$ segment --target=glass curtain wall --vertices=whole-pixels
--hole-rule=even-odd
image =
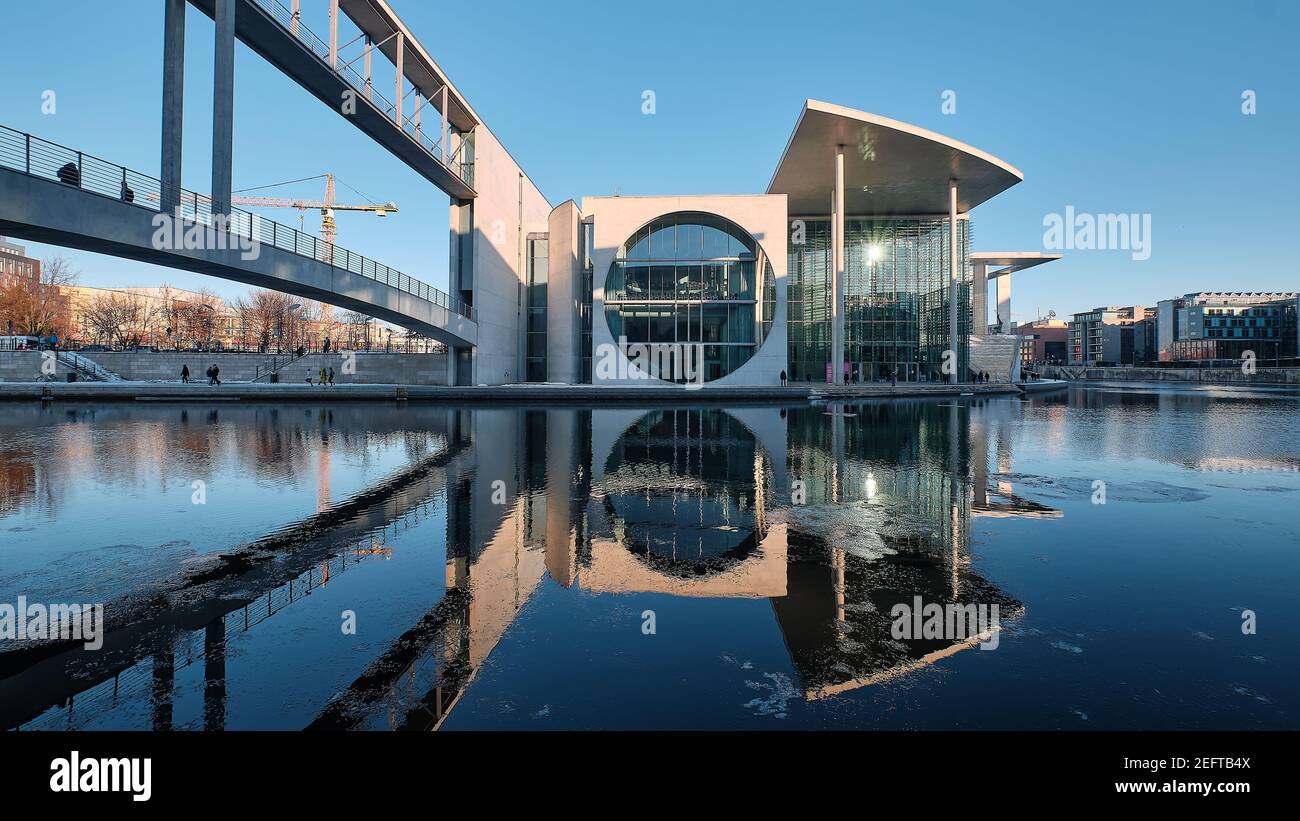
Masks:
[[[605,316],[614,339],[624,338],[629,344],[664,345],[702,345],[704,378],[711,381],[734,371],[747,362],[770,330],[773,312],[775,287],[772,269],[755,242],[743,230],[716,216],[700,213],[680,213],[655,220],[635,233],[620,249],[608,275],[605,288]],[[759,286],[756,271],[763,270],[763,284]]]
[[[528,238],[527,243],[527,263],[526,380],[530,382],[547,382],[547,290],[549,270],[548,238]]]
[[[580,223],[580,266],[582,285],[579,292],[580,370],[580,381],[584,384],[592,384],[592,303],[594,272],[593,253],[594,231],[592,222]]]
[[[948,219],[919,220],[847,220],[845,230],[845,354],[850,382],[884,381],[896,372],[899,381],[944,381],[943,354],[948,348],[949,260]],[[819,382],[828,380],[831,343],[831,258],[830,220],[803,220],[803,226],[793,225],[791,235],[805,240],[791,243],[789,261],[789,365],[792,379]],[[970,330],[969,220],[958,220],[958,255],[962,275],[957,293],[958,329],[957,367],[964,380],[968,371],[968,337]]]

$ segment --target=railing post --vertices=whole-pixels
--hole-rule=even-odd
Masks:
[[[29,176],[31,173],[31,134],[25,134],[26,162],[26,172]]]
[[[84,189],[83,162],[83,153],[78,150],[77,155],[78,185],[78,187]]]

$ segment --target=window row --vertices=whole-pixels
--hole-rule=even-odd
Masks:
[[[700,304],[657,305],[629,303],[606,306],[606,316],[612,336],[616,339],[625,338],[629,343],[715,342],[751,344],[755,343],[755,312],[752,305]]]
[[[620,250],[620,259],[691,260],[707,260],[748,257],[753,258],[755,249],[733,233],[733,229],[724,221],[701,215],[698,221],[675,223],[670,219],[656,220],[635,233]]]
[[[605,287],[606,300],[637,299],[751,300],[755,300],[755,263],[751,260],[676,265],[629,262],[616,262],[611,269]]]

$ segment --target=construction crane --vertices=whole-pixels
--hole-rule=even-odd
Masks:
[[[257,207],[278,207],[295,208],[300,211],[300,230],[304,225],[304,219],[306,210],[319,210],[322,217],[320,239],[330,249],[336,244],[337,226],[334,217],[334,211],[350,211],[369,212],[384,217],[399,210],[395,203],[343,204],[335,202],[335,180],[332,172],[317,176],[251,188],[242,191],[258,190],[317,179],[324,177],[326,181],[325,199],[320,201],[299,199],[232,195],[230,204]],[[196,194],[196,202],[210,202],[210,198]],[[150,194],[145,198],[156,201],[160,198],[159,194]]]
[[[307,210],[319,210],[322,217],[320,237],[323,242],[331,246],[335,244],[337,229],[334,217],[334,211],[357,211],[374,213],[378,216],[385,217],[391,212],[398,212],[398,206],[392,202],[383,204],[375,203],[358,205],[340,204],[335,201],[335,180],[331,172],[315,177],[292,181],[297,182],[314,179],[324,176],[326,180],[326,193],[323,201],[292,199],[255,196],[232,196],[232,204],[259,207],[280,207],[295,208],[300,211],[300,228],[303,223],[303,218]],[[278,183],[257,188],[273,187],[290,183]],[[246,191],[258,189],[242,189]]]

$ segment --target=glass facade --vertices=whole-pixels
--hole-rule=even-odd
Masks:
[[[592,300],[594,276],[593,250],[594,234],[594,225],[590,222],[582,222],[580,226],[580,268],[582,284],[579,292],[580,380],[584,384],[592,384]]]
[[[548,238],[528,238],[527,243],[526,334],[526,380],[530,382],[547,382],[547,290],[549,270]]]
[[[717,216],[700,213],[679,213],[660,218],[639,229],[619,250],[606,279],[605,314],[612,336],[632,344],[702,344],[704,378],[711,381],[732,372],[748,361],[770,330],[776,297],[772,268],[755,241],[737,226]]]
[[[888,380],[895,372],[899,381],[943,381],[943,354],[949,347],[949,221],[945,218],[924,219],[848,219],[845,228],[845,298],[844,351],[847,382]],[[820,382],[830,381],[831,341],[831,279],[832,257],[830,220],[803,219],[792,222],[788,272],[789,342],[788,368],[792,380]],[[957,369],[963,380],[968,372],[968,337],[971,332],[971,274],[968,263],[970,240],[968,220],[958,220],[958,258],[962,274],[957,294],[958,330]]]

